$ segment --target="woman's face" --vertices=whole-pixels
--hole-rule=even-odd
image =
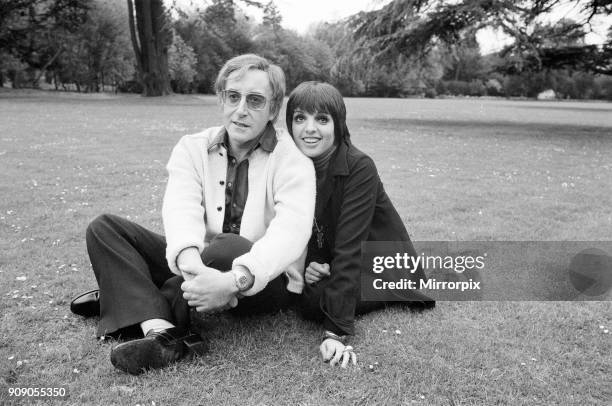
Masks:
[[[334,123],[331,115],[324,113],[319,113],[311,114],[298,108],[293,112],[292,127],[292,132],[294,140],[299,149],[307,156],[311,158],[316,158],[322,155],[330,149],[334,143]]]

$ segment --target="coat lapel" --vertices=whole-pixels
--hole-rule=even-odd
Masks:
[[[338,185],[340,181],[339,177],[347,176],[349,172],[347,158],[348,146],[345,142],[341,142],[329,165],[326,177],[323,181],[324,183],[320,189],[320,193],[316,200],[316,207],[315,214],[317,218],[320,218],[326,208],[330,207],[329,202],[333,194],[340,195],[335,197],[341,197],[343,191],[338,189]]]

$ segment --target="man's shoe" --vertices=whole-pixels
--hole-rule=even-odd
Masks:
[[[70,309],[73,313],[82,316],[87,317],[100,316],[99,290],[92,290],[79,295],[72,300],[70,305]]]
[[[191,332],[184,328],[178,327],[174,327],[157,332],[150,331],[144,338],[126,342],[114,346],[111,351],[111,363],[117,368],[128,373],[135,375],[139,374],[149,369],[156,369],[163,368],[180,359],[188,353],[202,355],[208,351],[208,343],[198,335]]]

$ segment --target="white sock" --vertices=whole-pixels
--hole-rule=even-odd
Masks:
[[[170,328],[175,327],[173,324],[166,320],[162,319],[151,319],[139,323],[145,337],[149,331],[153,330],[154,331],[159,331]]]

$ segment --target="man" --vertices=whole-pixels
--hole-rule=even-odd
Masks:
[[[188,330],[190,307],[204,313],[228,309],[237,314],[271,312],[287,307],[301,291],[304,283],[302,273],[306,246],[311,232],[315,195],[315,177],[312,163],[300,153],[288,134],[273,127],[282,105],[285,89],[285,78],[281,69],[256,55],[248,54],[230,59],[220,71],[215,86],[222,108],[222,126],[209,128],[198,134],[184,136],[174,148],[167,166],[169,177],[162,209],[165,238],[124,219],[110,215],[101,215],[87,229],[87,247],[99,289],[76,297],[71,304],[72,312],[86,316],[100,314],[98,335],[128,335],[137,326],[145,337],[116,345],[111,352],[111,361],[115,367],[133,374],[152,368],[161,368],[191,352],[200,354],[207,350],[206,341]]]

